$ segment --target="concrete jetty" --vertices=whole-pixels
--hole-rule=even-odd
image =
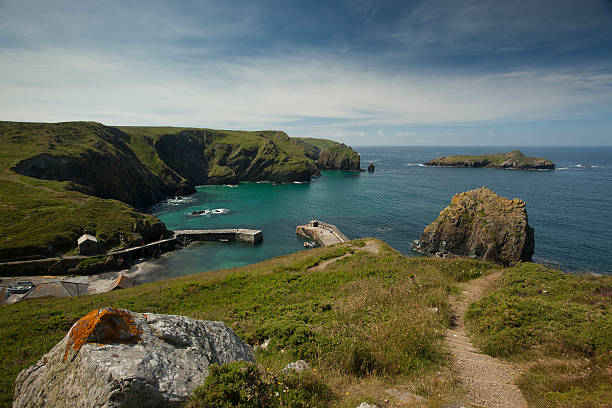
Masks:
[[[317,220],[312,219],[308,224],[297,226],[296,230],[296,234],[307,238],[312,239],[322,246],[326,246],[349,241],[350,239],[339,230],[336,226]]]
[[[261,230],[257,230],[237,228],[238,229],[222,229],[200,230],[179,230],[174,232],[175,237],[181,242],[188,241],[240,241],[255,244],[259,243],[263,241],[263,234]]]

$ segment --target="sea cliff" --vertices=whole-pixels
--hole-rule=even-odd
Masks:
[[[151,216],[137,211],[169,197],[193,193],[197,184],[233,184],[243,181],[306,182],[319,175],[320,170],[340,170],[359,167],[359,155],[349,147],[336,142],[320,139],[302,140],[290,137],[282,131],[236,131],[171,127],[115,127],[93,122],[36,123],[0,122],[0,193],[2,200],[0,227],[0,260],[31,256],[50,256],[74,249],[76,237],[86,231],[96,234],[102,249],[155,240],[167,233],[163,223]]]

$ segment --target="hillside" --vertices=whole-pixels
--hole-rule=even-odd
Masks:
[[[306,147],[305,154],[310,158],[315,161],[319,169],[324,170],[361,170],[360,165],[360,155],[348,146],[339,143],[324,139],[306,138],[296,138],[304,143]]]
[[[423,164],[430,166],[461,167],[471,167],[475,168],[482,167],[508,169],[535,170],[550,170],[555,168],[555,164],[547,159],[525,156],[520,150],[515,150],[508,153],[490,154],[475,156],[464,155],[448,156],[443,156]]]
[[[311,143],[322,143],[335,152],[335,159],[320,168],[327,170],[342,169],[347,159],[359,168],[359,156],[348,147],[332,141],[316,139],[307,142],[290,138],[282,131],[261,131],[255,132],[166,127],[112,127],[93,122],[37,123],[0,122],[0,200],[0,260],[32,255],[48,256],[72,250],[76,238],[85,230],[95,233],[103,248],[107,249],[119,245],[121,236],[126,243],[157,240],[165,233],[165,227],[153,217],[135,211],[172,196],[193,193],[195,185],[237,183],[243,181],[271,181],[278,182],[309,181],[320,173],[317,164],[319,148]]]
[[[457,380],[444,334],[452,319],[449,297],[461,295],[461,283],[493,273],[500,276],[481,301],[470,306],[467,313],[470,332],[483,352],[508,358],[522,370],[519,386],[532,407],[604,407],[612,397],[610,374],[611,307],[610,292],[612,278],[569,275],[531,263],[520,263],[510,269],[477,260],[404,258],[381,241],[362,239],[330,247],[304,251],[241,268],[211,272],[163,281],[98,295],[27,301],[0,308],[0,406],[9,407],[16,373],[35,362],[64,336],[74,322],[93,309],[110,306],[124,308],[134,311],[184,315],[200,319],[225,321],[243,340],[256,347],[269,340],[268,348],[255,350],[258,365],[265,372],[276,373],[289,362],[304,358],[314,369],[311,380],[319,390],[327,389],[328,402],[313,405],[353,408],[365,401],[384,407],[415,406],[437,407],[465,403],[468,392]],[[402,403],[401,398],[408,398],[413,403]]]

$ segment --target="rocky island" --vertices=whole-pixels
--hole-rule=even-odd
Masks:
[[[37,123],[0,122],[0,216],[0,261],[64,254],[75,248],[77,238],[88,230],[95,235],[102,251],[122,245],[128,247],[158,240],[169,235],[164,224],[154,217],[138,211],[167,198],[193,193],[197,184],[235,184],[242,181],[307,182],[320,174],[320,170],[360,170],[360,156],[346,145],[329,140],[291,138],[283,131],[240,131],[171,127],[108,126],[92,122]]]
[[[452,198],[450,205],[441,211],[437,219],[426,227],[420,239],[413,244],[413,249],[428,254],[433,254],[443,257],[449,254],[470,257],[498,263],[506,266],[519,261],[530,262],[534,251],[534,233],[533,228],[529,226],[528,222],[525,202],[517,198],[511,200],[497,195],[488,188],[482,187],[477,189],[457,194]]]
[[[547,159],[531,157],[527,157],[519,150],[515,150],[508,153],[478,155],[472,156],[468,155],[442,156],[424,163],[424,165],[431,166],[454,167],[468,167],[477,168],[482,167],[508,169],[535,170],[550,170],[555,169],[555,164],[551,161]]]

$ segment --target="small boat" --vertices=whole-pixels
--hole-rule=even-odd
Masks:
[[[229,242],[229,239],[225,238],[220,238],[219,241],[222,242],[226,243]]]
[[[307,248],[314,248],[316,246],[316,242],[314,241],[308,241],[304,242],[304,247]]]

